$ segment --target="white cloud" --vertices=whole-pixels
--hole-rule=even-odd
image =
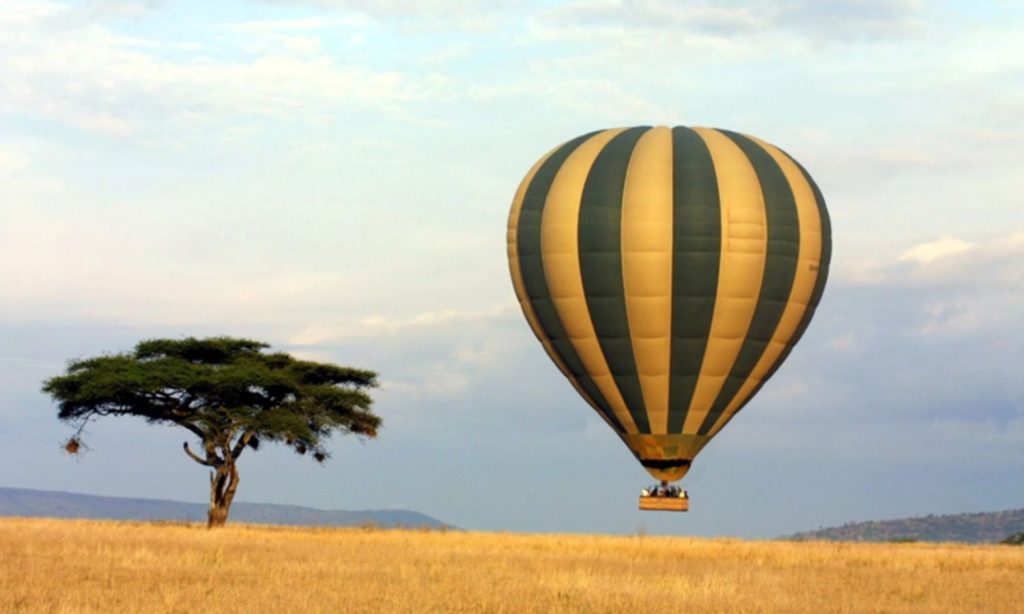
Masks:
[[[469,11],[486,6],[491,3],[475,0],[419,0],[415,1],[405,0],[263,0],[267,2],[281,4],[306,5],[344,9],[362,13],[387,16],[405,16],[442,15],[459,12],[460,9]]]
[[[825,3],[815,0],[783,0],[775,3],[777,24],[782,27],[790,27],[803,33],[821,43],[828,41],[904,37],[922,27],[917,14],[923,7],[922,0],[835,0]]]
[[[1019,437],[1021,404],[1024,393],[1023,381],[1012,374],[1015,366],[1024,363],[1020,341],[1024,329],[1024,240],[1019,232],[1001,236],[957,239],[974,247],[921,263],[892,261],[878,280],[853,283],[846,279],[833,280],[803,341],[779,375],[786,382],[793,371],[813,384],[807,396],[825,412],[820,420],[843,422],[843,431],[862,443],[867,435],[878,440],[905,441],[891,445],[905,447],[917,458],[929,459],[948,452],[947,438],[961,437],[959,449],[975,449],[989,441],[1009,445]],[[997,437],[1002,424],[1013,433],[1004,439]],[[818,360],[806,360],[807,352],[818,355]],[[922,433],[929,439],[918,441]]]
[[[231,23],[225,26],[226,30],[250,33],[276,33],[286,31],[309,31],[342,26],[355,27],[365,27],[373,24],[369,19],[352,16],[328,18],[321,16],[290,19],[260,20],[243,21]]]
[[[872,285],[885,281],[887,277],[887,267],[886,263],[877,258],[865,258],[861,259],[851,258],[834,258],[830,266],[829,280],[833,283],[843,283],[855,285]]]
[[[703,35],[718,38],[727,38],[785,32],[797,34],[816,43],[823,43],[849,40],[904,36],[919,26],[916,15],[922,4],[914,0],[845,0],[824,4],[815,0],[763,0],[759,2],[722,2],[651,0],[581,0],[548,12],[545,18],[563,26],[586,28],[634,29],[649,30],[672,29],[685,36]]]
[[[428,399],[449,399],[465,393],[471,386],[470,376],[456,365],[448,363],[425,365],[425,370],[409,379],[384,380],[381,384],[383,388],[405,398]]]
[[[789,413],[802,413],[802,408],[792,403],[797,399],[806,395],[812,390],[809,384],[795,376],[791,376],[780,382],[775,382],[765,387],[758,397],[764,402],[778,405],[780,409],[774,410]]]
[[[929,264],[940,259],[969,252],[975,248],[974,244],[952,236],[946,235],[936,240],[920,244],[907,249],[898,260],[902,262],[913,262],[921,264]]]
[[[1019,48],[1021,42],[1019,28],[1012,18],[999,23],[974,24],[971,30],[971,35],[960,40],[956,53],[950,54],[950,65],[947,75],[966,74],[984,80],[999,79],[1024,69],[1024,55],[1006,51]],[[1005,102],[1019,102],[1019,96],[1015,98]],[[1021,112],[1017,104],[1017,114]],[[997,104],[1001,101],[991,101]]]
[[[0,177],[4,186],[4,198],[0,205],[0,213],[7,208],[22,207],[40,198],[44,198],[60,192],[63,182],[53,176],[41,171],[41,161],[60,159],[65,153],[59,148],[40,140],[20,138],[21,139],[0,140]],[[9,226],[15,223],[16,217],[4,217],[5,225]],[[7,251],[9,258],[14,252]]]
[[[925,322],[918,330],[921,335],[928,335],[944,333],[967,333],[976,330],[985,324],[985,320],[979,312],[979,305],[960,300],[930,303],[924,307],[927,318]]]
[[[207,212],[200,216],[179,216],[180,208],[152,206],[142,211],[113,206],[108,208],[35,206],[8,202],[0,204],[5,224],[0,227],[0,238],[9,257],[0,262],[0,284],[6,289],[0,300],[0,317],[13,321],[23,319],[46,320],[56,319],[118,321],[128,325],[233,325],[273,320],[284,326],[327,310],[339,311],[353,306],[354,288],[365,284],[327,265],[297,267],[247,250],[244,243],[231,242],[231,211]],[[69,198],[65,190],[50,198]]]
[[[382,22],[401,22],[404,26],[422,29],[459,29],[473,31],[491,30],[499,24],[502,10],[508,7],[517,8],[517,4],[506,0],[494,0],[487,2],[479,0],[279,0],[262,0],[268,4],[299,5],[342,11],[359,16],[367,16]]]
[[[1011,294],[1022,288],[1024,280],[1024,243],[1019,232],[1004,237],[989,237],[973,242],[947,237],[917,246],[908,252],[901,261],[912,263],[916,266],[899,274],[903,281],[919,286],[955,288],[968,295],[979,291],[1000,291]]]
[[[906,248],[888,264],[881,258],[862,261],[838,261],[837,273],[831,280],[833,285],[884,292],[886,302],[912,306],[911,321],[905,331],[922,336],[951,335],[960,337],[1021,330],[1024,320],[1019,315],[1024,312],[1024,233],[1016,232],[1008,235],[983,237],[971,241],[949,235]],[[847,350],[862,347],[864,342],[854,333],[847,331],[829,343],[834,349]]]
[[[467,43],[454,43],[446,46],[437,52],[422,57],[417,61],[422,65],[428,65],[441,64],[470,57],[474,48]]]
[[[8,144],[4,143],[0,143],[0,177],[9,177],[26,167],[26,162],[25,157]]]
[[[1017,253],[1024,250],[1024,232],[1018,232],[1002,238],[997,239],[992,242],[992,250],[1001,255]]]
[[[333,350],[344,348],[346,353],[361,355],[365,364],[386,366],[386,373],[382,372],[381,391],[390,404],[399,408],[426,403],[459,401],[461,409],[451,411],[472,411],[475,403],[465,401],[485,393],[487,384],[521,358],[523,347],[532,341],[518,309],[508,305],[500,305],[492,308],[476,310],[452,309],[428,311],[407,315],[356,317],[297,327],[285,336],[285,345],[302,355],[310,354],[330,361]],[[402,419],[416,420],[413,415]]]
[[[989,239],[984,243],[970,244],[959,239],[926,244],[926,249],[909,259],[919,263],[919,267],[893,277],[893,283],[903,283],[921,293],[924,300],[922,318],[915,332],[923,336],[957,336],[995,334],[1000,331],[1003,337],[1024,330],[1024,320],[1020,316],[1024,303],[1024,245],[1018,233],[1009,236]]]
[[[274,117],[305,122],[322,120],[349,106],[399,115],[402,104],[442,97],[449,85],[437,82],[437,75],[371,69],[338,61],[324,50],[319,20],[278,23],[258,22],[229,25],[226,30],[247,33],[234,41],[248,56],[207,55],[201,47],[184,49],[180,44],[118,35],[100,24],[65,23],[73,8],[55,3],[27,2],[0,17],[0,52],[6,59],[0,66],[0,114],[40,117],[98,134],[120,136],[162,129],[177,132],[201,127],[212,121],[234,120],[241,116]]]
[[[699,31],[726,34],[761,29],[770,25],[767,16],[748,6],[685,2],[671,2],[660,0],[582,0],[552,10],[547,17],[563,24],[572,25],[613,24],[617,26],[636,26],[648,28],[684,27]]]
[[[862,346],[861,345],[854,334],[849,332],[836,337],[835,337],[828,342],[828,346],[840,352],[851,352],[860,350]]]
[[[120,19],[130,19],[139,18],[161,8],[168,0],[85,0],[61,17],[82,22],[106,21]]]
[[[305,326],[293,333],[288,339],[288,343],[298,345],[314,345],[338,343],[353,338],[370,338],[393,337],[410,334],[416,332],[443,329],[448,330],[464,326],[470,323],[481,323],[509,317],[513,309],[504,305],[481,310],[463,310],[453,309],[431,310],[404,317],[390,314],[386,315],[380,313],[362,317],[357,321],[327,322]]]
[[[471,98],[483,101],[492,101],[496,99],[520,99],[541,100],[579,117],[595,118],[613,125],[621,125],[623,118],[642,118],[651,123],[664,123],[672,125],[679,113],[654,101],[643,93],[615,80],[607,78],[563,78],[557,81],[546,76],[514,82],[504,82],[473,87],[468,91]]]

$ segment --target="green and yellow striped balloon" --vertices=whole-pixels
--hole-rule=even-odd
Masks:
[[[636,127],[592,132],[560,145],[536,163],[521,183],[512,204],[508,229],[508,253],[513,284],[527,321],[553,361],[581,395],[616,432],[647,470],[659,480],[683,478],[695,456],[756,393],[784,360],[807,326],[825,286],[831,249],[830,224],[823,197],[808,173],[781,149],[753,137],[718,129],[675,127]]]

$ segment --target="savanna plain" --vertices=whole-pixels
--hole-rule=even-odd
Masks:
[[[322,529],[235,525],[212,531],[198,525],[10,518],[0,520],[0,612],[776,612],[799,613],[848,612],[1024,612],[1024,547],[920,544],[864,544],[636,536],[532,535],[451,531],[389,530],[368,528]]]

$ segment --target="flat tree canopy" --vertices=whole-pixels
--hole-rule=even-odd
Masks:
[[[133,352],[71,361],[65,374],[44,381],[43,390],[58,402],[60,419],[77,427],[65,448],[72,453],[78,452],[83,431],[89,422],[103,416],[139,416],[154,424],[174,425],[188,430],[200,441],[198,454],[184,442],[185,453],[197,463],[211,468],[209,527],[223,525],[238,485],[237,459],[248,448],[256,450],[266,441],[288,444],[298,454],[310,454],[319,463],[329,456],[324,444],[334,431],[374,439],[382,421],[371,410],[372,399],[365,390],[377,385],[375,372],[297,359],[285,353],[265,353],[268,343],[227,337],[146,340],[137,344]]]

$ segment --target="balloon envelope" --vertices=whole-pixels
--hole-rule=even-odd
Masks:
[[[512,203],[508,228],[508,254],[513,285],[527,321],[552,360],[591,407],[612,427],[645,468],[658,479],[677,480],[685,474],[697,454],[770,378],[806,329],[824,289],[831,250],[830,224],[822,195],[808,173],[782,150],[753,137],[715,128],[645,127],[599,130],[561,144],[536,163],[523,180]]]

